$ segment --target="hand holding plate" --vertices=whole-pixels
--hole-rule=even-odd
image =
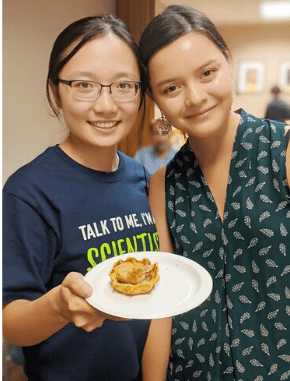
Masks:
[[[76,327],[81,328],[88,332],[93,330],[102,326],[105,319],[118,320],[125,320],[102,312],[94,308],[84,299],[88,297],[92,294],[92,288],[84,279],[82,274],[75,272],[71,272],[65,278],[60,287],[60,300],[58,308],[59,314],[70,322],[72,322]]]

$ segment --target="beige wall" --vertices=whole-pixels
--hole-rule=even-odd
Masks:
[[[80,18],[102,13],[115,13],[115,0],[3,0],[3,118],[2,122],[3,138],[3,181],[5,182],[8,176],[21,166],[30,161],[48,147],[61,141],[65,135],[65,129],[56,118],[51,116],[45,95],[45,86],[50,52],[54,41],[58,34],[70,23]]]
[[[71,22],[82,17],[105,12],[110,13],[115,11],[115,0],[24,0],[3,0],[3,181],[18,168],[31,160],[37,155],[44,151],[47,146],[55,144],[62,140],[66,131],[56,118],[51,116],[45,96],[45,85],[49,56],[53,43],[58,34]],[[270,98],[269,89],[277,82],[278,64],[290,57],[290,22],[281,24],[262,24],[257,18],[257,6],[258,0],[219,0],[209,0],[202,2],[195,0],[186,0],[182,3],[189,3],[207,14],[217,25],[232,51],[234,69],[233,73],[236,78],[239,62],[243,59],[262,59],[266,65],[266,74],[265,89],[263,93],[258,95],[237,95],[234,105],[235,109],[241,107],[258,116],[263,116],[267,102]],[[157,11],[163,10],[166,0],[158,0],[156,7]],[[290,95],[283,98],[290,103]],[[168,0],[167,4],[176,2]]]
[[[271,98],[270,89],[278,83],[279,64],[284,61],[290,61],[290,23],[278,25],[277,24],[259,25],[221,26],[218,28],[228,45],[233,57],[233,73],[236,85],[238,78],[238,71],[240,60],[260,60],[264,62],[266,67],[265,84],[264,91],[258,94],[237,94],[234,104],[235,108],[242,108],[258,117],[264,117],[266,106]],[[283,93],[284,100],[290,104],[290,94]]]
[[[262,19],[259,16],[259,6],[262,0],[207,0],[203,1],[199,0],[156,0],[156,14],[160,13],[165,7],[171,4],[179,3],[193,7],[207,15],[215,24],[253,24],[264,23]]]

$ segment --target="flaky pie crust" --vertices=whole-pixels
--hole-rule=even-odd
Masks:
[[[124,261],[120,258],[113,266],[113,267],[109,273],[111,279],[112,285],[116,290],[124,294],[131,295],[142,294],[151,291],[154,286],[160,279],[158,272],[159,270],[157,261],[152,264],[148,258],[144,258],[140,261],[133,257],[129,257]]]

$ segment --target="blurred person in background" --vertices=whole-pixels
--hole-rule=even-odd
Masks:
[[[290,106],[285,103],[281,98],[280,100],[281,90],[278,86],[274,86],[271,90],[271,94],[273,95],[273,99],[270,102],[267,107],[265,118],[285,123],[286,121],[290,120]]]
[[[10,344],[5,340],[3,340],[2,349],[2,371],[3,381],[28,381],[26,374],[25,376],[24,368],[25,362],[23,354],[22,348],[18,346],[14,346]]]
[[[172,135],[172,130],[168,134],[164,134],[161,129],[160,131],[159,125],[163,120],[160,118],[152,121],[149,127],[151,141],[152,145],[143,147],[139,149],[136,153],[134,158],[139,162],[142,163],[151,176],[157,169],[167,164],[174,156],[177,150],[173,148],[171,139]]]

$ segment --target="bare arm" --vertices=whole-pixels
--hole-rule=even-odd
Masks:
[[[3,335],[8,342],[15,345],[24,346],[28,346],[38,344],[51,336],[69,323],[71,322],[77,327],[83,328],[85,331],[89,332],[101,326],[106,318],[118,319],[102,313],[91,306],[86,302],[85,298],[91,295],[92,289],[90,285],[83,280],[83,275],[79,273],[71,272],[64,280],[61,285],[54,288],[39,298],[33,301],[19,299],[5,305],[2,312],[3,328]]]
[[[166,167],[162,167],[154,173],[150,180],[149,193],[149,201],[152,213],[155,220],[158,234],[159,238],[160,251],[174,253],[173,247],[171,241],[167,220],[166,213],[165,188],[165,175]]]
[[[148,335],[142,358],[142,381],[165,381],[169,358],[171,342],[171,336],[172,318],[166,318],[164,319],[158,319],[152,320],[150,326]]]
[[[289,188],[290,190],[290,142],[289,140],[288,146],[286,152],[286,171],[287,179]],[[289,125],[285,126],[285,133],[290,130],[290,125],[288,126]]]
[[[164,381],[166,378],[166,373],[169,360],[169,356],[171,344],[171,336],[172,318],[167,318],[165,319],[160,319],[152,320],[142,359],[143,381]],[[155,219],[159,240],[160,251],[174,253],[171,241],[166,215],[165,192],[165,175],[166,167],[162,167],[154,173],[150,180],[149,191],[149,202],[154,219]]]

